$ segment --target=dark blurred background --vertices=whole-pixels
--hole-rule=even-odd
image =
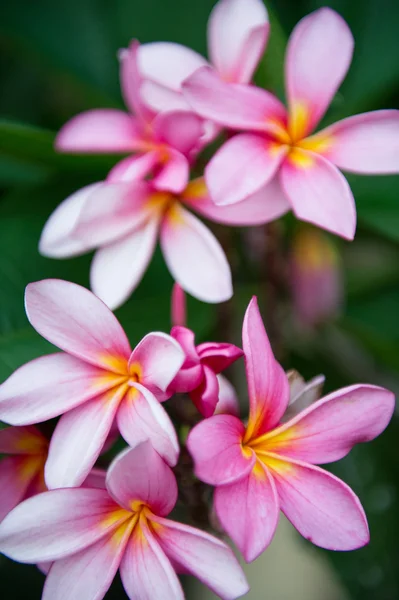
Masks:
[[[165,40],[180,42],[206,54],[206,21],[215,0],[12,0],[1,0],[0,15],[0,382],[22,363],[50,350],[28,325],[23,308],[23,289],[29,281],[53,276],[88,285],[89,256],[63,261],[48,260],[38,255],[37,244],[44,222],[62,199],[87,183],[103,179],[115,159],[104,157],[71,157],[54,154],[52,147],[55,132],[69,117],[92,107],[122,107],[118,78],[117,50],[136,37],[142,42]],[[292,244],[292,239],[303,234],[291,215],[272,225],[249,230],[214,228],[227,253],[232,266],[235,285],[234,300],[218,308],[189,299],[189,324],[201,340],[219,339],[239,343],[242,318],[251,295],[257,292],[275,349],[287,369],[295,367],[307,378],[319,373],[326,374],[326,391],[360,381],[385,385],[396,392],[399,388],[399,177],[349,177],[357,204],[359,225],[356,240],[350,244],[327,235],[308,246]],[[351,553],[336,553],[310,548],[309,544],[295,536],[285,523],[277,541],[248,573],[256,588],[249,597],[255,600],[328,599],[394,600],[399,598],[399,467],[398,421],[396,417],[380,440],[355,448],[349,456],[330,468],[355,489],[365,507],[371,528],[371,543],[367,548]],[[357,42],[352,67],[327,116],[326,122],[360,112],[381,108],[399,108],[399,2],[395,0],[339,0],[328,2],[313,0],[268,0],[273,30],[267,54],[259,68],[255,80],[283,97],[283,59],[286,40],[295,23],[307,13],[325,4],[339,11],[349,24]],[[149,330],[169,330],[169,299],[172,281],[158,253],[139,288],[117,314],[134,344]],[[303,265],[306,289],[317,299],[321,279],[312,278],[315,253],[317,276],[334,277],[336,288],[343,288],[334,305],[312,324],[299,314],[297,290],[289,286],[292,271]],[[5,600],[39,599],[43,578],[35,567],[20,566],[0,557],[0,597]],[[239,390],[244,413],[246,398],[242,364],[230,373]],[[106,597],[110,600],[125,597],[118,581]],[[187,587],[187,598],[206,598],[205,591]],[[286,580],[296,581],[288,590]]]

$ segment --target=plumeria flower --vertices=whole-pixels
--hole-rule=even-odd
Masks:
[[[33,563],[41,561],[56,561],[50,570],[44,586],[42,600],[74,600],[81,597],[87,600],[102,600],[119,568],[125,591],[131,600],[148,600],[157,598],[165,600],[184,600],[184,594],[176,573],[184,571],[196,576],[220,597],[226,600],[238,598],[248,591],[248,585],[241,569],[230,548],[213,536],[196,529],[165,518],[174,507],[177,499],[177,483],[172,471],[153,449],[149,443],[145,442],[124,452],[115,459],[108,471],[105,490],[67,489],[49,491],[26,501],[9,514],[0,526],[0,551],[18,562]]]
[[[177,43],[158,42],[141,45],[138,51],[138,66],[143,80],[140,91],[141,97],[155,111],[173,110],[192,110],[182,92],[182,83],[200,67],[212,65],[216,76],[229,83],[248,84],[251,80],[255,70],[264,52],[269,34],[268,14],[262,0],[219,0],[212,11],[208,23],[208,51],[210,59],[210,64],[199,54],[188,48]]]
[[[210,198],[202,178],[192,180],[180,195],[157,191],[152,182],[137,179],[132,181],[128,168],[117,168],[110,181],[89,185],[65,200],[50,217],[43,231],[39,247],[43,255],[60,258],[81,254],[98,247],[91,266],[91,286],[95,294],[113,309],[122,304],[130,295],[140,281],[152,257],[158,237],[165,260],[173,277],[186,291],[202,301],[215,303],[227,300],[232,296],[231,272],[225,255],[219,243],[204,224],[185,208],[191,208],[213,221],[233,225],[250,225],[263,223],[281,214],[285,209],[285,201],[278,189],[272,200],[272,212],[265,201],[263,190],[238,205],[229,207],[216,207]]]
[[[303,536],[318,546],[335,550],[352,550],[369,543],[369,533],[365,514],[358,498],[346,484],[333,475],[315,465],[333,462],[345,456],[356,443],[372,440],[387,427],[394,409],[394,395],[387,390],[372,385],[354,385],[337,391],[317,401],[286,423],[280,424],[290,400],[290,392],[288,378],[274,357],[254,298],[248,307],[243,326],[243,340],[250,404],[250,413],[247,427],[238,419],[229,415],[216,415],[195,426],[188,438],[188,448],[194,459],[196,476],[203,481],[216,487],[214,498],[216,514],[222,526],[237,545],[247,561],[252,561],[264,551],[272,540],[277,525],[280,509]]]
[[[113,109],[104,109],[92,110],[79,114],[62,127],[56,139],[56,149],[63,152],[88,153],[128,153],[134,155],[122,160],[122,164],[129,167],[131,173],[138,173],[142,176],[152,173],[154,177],[154,185],[157,189],[170,191],[178,193],[186,187],[189,178],[190,162],[195,155],[195,150],[203,133],[202,120],[192,112],[178,111],[157,114],[144,105],[140,96],[141,78],[137,69],[137,56],[138,42],[133,42],[129,50],[121,51],[121,86],[126,105],[131,113]]]
[[[326,112],[350,65],[354,44],[352,35],[345,21],[330,8],[322,8],[302,19],[295,28],[288,43],[285,72],[288,110],[271,94],[255,87],[226,85],[207,66],[199,69],[183,83],[185,95],[196,112],[206,118],[232,129],[245,131],[226,142],[207,165],[205,176],[212,199],[220,206],[239,202],[258,190],[274,178],[278,181],[286,198],[286,210],[292,209],[299,219],[310,222],[348,239],[353,239],[356,226],[356,208],[348,183],[338,169],[365,174],[399,173],[399,110],[381,110],[354,116],[338,122],[315,134],[314,130]]]
[[[172,323],[180,322],[182,325],[173,325],[170,335],[177,340],[185,353],[185,361],[167,390],[171,393],[188,393],[199,412],[205,417],[209,417],[215,413],[237,414],[237,400],[233,386],[220,373],[243,355],[242,350],[234,345],[226,343],[219,343],[211,342],[195,345],[195,333],[185,326],[186,318],[186,305],[184,291],[175,283],[172,293]]]
[[[159,402],[168,398],[166,390],[185,360],[183,350],[173,338],[163,333],[149,333],[132,351],[128,340],[120,324],[110,310],[88,290],[75,284],[59,280],[45,280],[27,285],[25,300],[28,318],[33,327],[47,340],[60,348],[63,352],[40,357],[19,368],[0,387],[0,420],[13,425],[29,425],[62,415],[52,436],[45,471],[46,484],[50,488],[78,486],[84,481],[102,450],[115,419],[122,435],[129,445],[133,445],[142,440],[149,440],[170,465],[176,465],[179,449],[175,430],[166,412]]]
[[[344,294],[343,289],[343,275],[339,252],[330,236],[322,231],[308,226],[303,226],[294,234],[291,245],[291,275],[290,280],[294,312],[299,323],[305,327],[311,328],[327,320],[336,317],[342,307]]]

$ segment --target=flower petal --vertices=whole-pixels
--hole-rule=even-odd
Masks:
[[[133,182],[104,183],[92,193],[85,203],[78,218],[72,234],[84,243],[93,247],[111,243],[123,237],[142,226],[149,217],[150,213],[149,203],[153,194],[150,184],[145,181],[131,181]]]
[[[291,208],[286,195],[283,193],[277,177],[275,178],[256,192],[237,204],[225,206],[217,206],[210,197],[203,178],[201,178],[191,181],[184,192],[182,198],[185,204],[198,213],[208,219],[215,222],[229,225],[244,226],[263,224],[275,220],[287,212]]]
[[[265,48],[269,32],[268,14],[262,0],[219,0],[212,11],[208,23],[208,35],[209,55],[214,66],[224,80],[239,83],[249,83]]]
[[[216,153],[208,164],[205,170],[205,179],[211,198],[216,205],[224,206],[247,200],[254,194],[263,190],[264,186],[271,181],[283,160],[288,149],[283,145],[277,146],[274,142],[258,135],[252,134],[240,134],[235,136],[223,145]]]
[[[101,452],[113,423],[114,418],[120,402],[126,391],[126,386],[123,385],[87,402],[62,416],[57,425],[50,442],[49,453],[45,468],[45,480],[49,489],[68,487],[76,487],[82,484],[90,472]]]
[[[218,402],[214,414],[225,414],[233,416],[239,417],[240,411],[239,404],[235,389],[228,379],[221,374],[220,373],[217,377],[219,388],[219,393]]]
[[[219,597],[225,600],[233,600],[245,594],[249,589],[245,576],[238,562],[231,549],[220,540],[198,529],[169,520],[155,517],[154,521],[161,526],[157,538],[163,550],[172,561],[182,566],[184,570],[198,578]]]
[[[153,332],[145,336],[136,347],[133,351],[129,361],[129,371],[137,366],[140,372],[139,382],[150,390],[154,386],[164,392],[176,375],[184,362],[185,356],[184,352],[180,345],[173,337],[161,332]]]
[[[312,465],[290,460],[285,462],[276,456],[273,460],[272,472],[277,488],[281,509],[297,530],[307,539],[317,545],[327,549],[345,551],[353,550],[361,547],[369,542],[369,534],[366,516],[358,498],[346,484],[332,474]]]
[[[203,378],[199,386],[192,390],[189,395],[199,412],[206,418],[210,417],[214,414],[216,406],[218,402],[219,394],[219,386],[216,375],[211,368],[204,366],[203,371]]]
[[[126,157],[118,162],[108,173],[106,181],[111,183],[122,182],[122,181],[126,182],[145,179],[154,169],[159,161],[159,150],[152,150],[144,153]]]
[[[12,426],[0,430],[0,454],[16,454],[33,455],[46,453],[48,444],[47,440],[37,428],[33,426],[12,427]]]
[[[104,597],[110,586],[117,572],[127,544],[131,535],[131,526],[129,522],[122,525],[112,534],[100,540],[89,547],[77,553],[55,562],[51,568],[46,580],[43,591],[42,600],[76,600],[81,598],[85,600],[97,600]]]
[[[219,243],[207,228],[195,217],[178,204],[174,204],[165,216],[161,228],[161,236],[160,240],[163,253],[168,267],[173,277],[185,291],[205,302],[216,303],[228,300],[232,295],[231,271],[225,255]]]
[[[117,416],[118,424],[121,434],[130,446],[134,446],[141,442],[148,440],[156,450],[169,465],[174,466],[176,465],[179,453],[179,446],[175,429],[168,415],[165,410],[152,393],[139,383],[135,383],[122,402],[119,408]]]
[[[113,310],[125,302],[139,283],[153,255],[157,239],[159,220],[153,217],[148,220],[144,226],[125,237],[121,240],[97,250],[91,264],[90,278],[92,291],[108,305]]]
[[[399,172],[399,110],[379,110],[350,117],[336,123],[324,131],[332,139],[331,147],[326,150],[325,156],[341,169],[358,173],[373,174],[387,174]]]
[[[63,152],[74,152],[78,153],[85,152],[93,153],[110,152],[130,152],[136,149],[140,142],[140,134],[136,120],[131,116],[123,111],[112,109],[99,109],[88,111],[75,116],[62,127],[57,136],[55,143],[56,149]]]
[[[323,116],[342,82],[350,65],[354,44],[353,37],[347,24],[339,14],[328,8],[324,7],[303,18],[296,26],[289,40],[286,57],[286,84],[290,114],[290,125],[291,133],[295,139],[304,137],[314,128]]]
[[[13,456],[0,459],[0,523],[8,513],[23,500],[30,484],[37,474],[38,462],[35,457],[25,457]]]
[[[89,363],[106,368],[117,373],[125,372],[125,362],[129,358],[131,351],[128,340],[121,326],[116,318],[100,299],[83,287],[70,282],[54,279],[49,279],[28,284],[26,289],[25,300],[26,311],[31,324],[43,337],[63,350]]]
[[[269,92],[255,87],[224,82],[211,67],[202,67],[186,80],[182,86],[185,97],[196,112],[203,117],[232,129],[268,132],[281,131],[281,127],[286,121],[286,110],[282,103]]]
[[[120,572],[124,588],[129,598],[136,600],[153,600],[157,598],[164,600],[184,600],[184,594],[177,576],[170,562],[166,556],[147,525],[143,524],[136,528],[126,548],[120,567]]]
[[[142,78],[139,70],[138,63],[139,41],[133,40],[130,44],[129,48],[119,52],[120,66],[120,74],[121,88],[125,103],[129,110],[140,119],[141,125],[152,121],[154,114],[149,107],[144,104],[141,95]]]
[[[290,201],[295,215],[300,219],[318,226],[350,240],[354,238],[356,226],[356,209],[354,199],[348,183],[345,178],[332,163],[321,156],[312,152],[301,150],[296,150],[295,161],[289,159],[284,162],[280,172],[280,179],[282,186]]]
[[[90,196],[101,188],[103,182],[98,182],[85,187],[71,195],[58,206],[47,221],[43,229],[39,243],[39,250],[42,255],[54,258],[66,258],[82,254],[88,251],[94,246],[86,239],[86,243],[79,239],[73,237],[72,233],[77,222],[81,211],[86,202]]]
[[[241,443],[245,433],[245,427],[238,418],[228,415],[216,415],[208,419],[204,420],[194,427],[188,436],[187,447],[194,460],[196,476],[203,481],[212,485],[225,485],[244,478],[252,469],[256,459],[253,453],[244,454]]]
[[[263,323],[259,310],[256,297],[253,297],[247,309],[244,319],[242,335],[250,404],[250,416],[246,435],[247,439],[255,437],[277,425],[285,411],[289,401],[289,387],[288,380],[282,368],[274,357]]]
[[[171,331],[171,335],[181,346],[185,354],[185,360],[180,370],[171,384],[169,391],[173,393],[184,393],[189,392],[201,384],[203,377],[203,368],[200,363],[195,344],[195,335],[193,331],[183,326],[174,326]]]
[[[65,353],[58,353],[41,357],[30,362],[17,369],[0,387],[0,419],[14,425],[23,425],[41,422],[57,416],[73,408],[94,397],[117,384],[121,378],[115,374],[106,372]]]
[[[148,105],[151,109],[158,113],[170,111],[185,110],[189,112],[192,110],[189,104],[183,95],[181,91],[177,91],[150,80],[145,79],[142,84],[140,91],[140,93],[144,103]]]
[[[196,347],[202,364],[212,369],[215,373],[219,373],[226,369],[238,359],[243,356],[243,351],[235,345],[227,343],[211,342],[205,342]]]
[[[175,476],[170,468],[154,449],[149,442],[144,442],[122,452],[112,463],[108,470],[106,483],[108,491],[117,502],[128,510],[132,510],[133,504],[141,502],[149,506],[152,512],[161,516],[166,516],[172,511],[176,503],[178,491]]]
[[[336,461],[346,456],[355,444],[370,441],[382,433],[390,421],[394,410],[395,402],[394,394],[386,389],[368,385],[355,385],[337,391],[314,403],[305,410],[283,425],[265,437],[270,451],[281,453],[288,457],[308,462],[321,464]]]
[[[249,475],[230,485],[218,486],[215,491],[214,499],[216,514],[222,526],[237,546],[247,562],[252,562],[265,550],[272,540],[277,526],[279,514],[279,502],[273,478],[261,464],[257,463]]]
[[[159,141],[177,150],[187,156],[198,144],[199,139],[203,133],[203,121],[198,116],[191,112],[183,111],[173,111],[159,114],[153,121],[154,134]]]
[[[163,155],[161,150],[159,161],[161,165],[159,170],[152,181],[152,183],[156,190],[171,192],[175,194],[178,194],[184,190],[187,185],[189,179],[190,169],[189,161],[181,152],[170,147],[165,151],[167,155]]]
[[[26,500],[16,507],[0,524],[0,548],[2,553],[18,562],[31,563],[53,561],[75,553],[89,546],[105,536],[126,519],[126,511],[116,513],[115,518],[110,518],[110,512],[119,509],[106,490],[78,488],[72,489],[54,490],[40,494]]]
[[[325,381],[324,375],[319,375],[306,382],[304,380],[297,371],[292,370],[287,373],[290,387],[290,401],[282,420],[286,422],[290,419],[297,416],[302,411],[303,411],[309,407],[315,402],[321,398],[323,386]]]
[[[187,319],[186,298],[184,290],[176,283],[172,287],[171,304],[171,321],[173,326],[185,326]]]

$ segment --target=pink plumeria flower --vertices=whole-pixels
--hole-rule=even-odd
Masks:
[[[286,210],[292,209],[299,219],[310,222],[348,239],[353,239],[356,226],[356,210],[354,200],[347,181],[338,169],[367,174],[399,173],[399,110],[381,110],[354,116],[338,122],[315,134],[314,130],[326,112],[350,65],[354,44],[352,35],[345,21],[330,8],[322,8],[301,20],[292,33],[288,45],[286,59],[286,83],[288,110],[270,93],[254,87],[226,85],[207,66],[197,70],[183,85],[186,97],[198,114],[219,124],[247,132],[235,136],[223,145],[207,166],[205,175],[210,194],[217,205],[225,205],[239,202],[264,186],[274,178],[278,181],[286,198]]]
[[[0,526],[0,551],[14,560],[26,563],[55,561],[46,580],[42,600],[75,600],[80,597],[89,600],[102,600],[119,568],[125,590],[130,600],[184,600],[184,594],[175,571],[183,571],[195,575],[224,600],[232,600],[245,594],[249,588],[242,570],[229,547],[213,536],[196,529],[165,518],[174,507],[177,499],[177,483],[172,471],[147,442],[126,451],[117,457],[109,469],[106,482],[107,490],[64,489],[47,492],[26,501],[9,514]]]
[[[343,303],[344,289],[343,275],[339,252],[330,236],[322,231],[303,225],[293,237],[291,251],[291,275],[290,280],[294,312],[299,323],[304,327],[311,328],[338,315]]]
[[[269,34],[268,14],[262,0],[219,0],[212,11],[208,23],[208,51],[210,59],[210,64],[199,54],[188,48],[177,43],[158,42],[141,45],[138,52],[138,65],[143,81],[140,92],[144,101],[156,111],[173,110],[192,110],[182,92],[182,83],[199,68],[212,65],[216,76],[229,83],[248,84],[251,80],[255,70],[264,52]],[[212,127],[208,133],[212,135]]]
[[[218,415],[203,421],[193,429],[188,438],[188,448],[195,461],[195,471],[198,478],[216,487],[214,499],[217,516],[224,529],[235,542],[247,561],[252,561],[264,551],[271,542],[277,525],[280,509],[303,536],[318,546],[335,550],[352,550],[369,543],[369,533],[365,514],[358,498],[346,484],[333,475],[314,465],[332,462],[345,456],[356,443],[368,441],[379,435],[388,425],[394,409],[394,395],[387,390],[372,385],[354,385],[335,392],[319,400],[285,424],[280,424],[290,399],[289,383],[286,374],[274,358],[255,299],[248,306],[243,326],[243,339],[250,404],[250,413],[247,427],[238,419],[229,415]]]
[[[137,69],[137,56],[138,42],[132,42],[130,49],[121,52],[121,85],[124,98],[130,114],[119,110],[107,109],[92,110],[79,114],[62,127],[56,139],[56,149],[63,152],[88,153],[132,153],[133,156],[123,160],[123,165],[129,165],[130,172],[138,173],[142,176],[152,173],[154,177],[154,185],[157,189],[171,191],[177,193],[184,189],[189,179],[190,162],[203,134],[202,120],[192,112],[178,111],[156,114],[144,105],[140,96],[141,78]]]
[[[150,333],[132,350],[122,327],[109,309],[88,290],[75,284],[59,280],[44,280],[27,285],[25,299],[27,315],[32,326],[46,339],[64,351],[36,359],[19,368],[0,387],[0,420],[13,425],[27,425],[40,422],[62,415],[52,436],[45,468],[45,480],[49,488],[78,486],[84,481],[102,450],[115,418],[123,438],[131,445],[147,438],[170,465],[176,465],[179,449],[175,430],[166,412],[159,402],[168,398],[166,390],[185,360],[183,350],[173,338],[163,333]]]
[[[218,412],[237,414],[237,404],[234,389],[225,378],[221,379],[219,374],[244,354],[242,350],[233,344],[210,342],[195,346],[195,335],[193,331],[184,326],[186,317],[185,295],[182,289],[176,283],[172,291],[172,318],[182,322],[182,325],[173,325],[170,335],[176,339],[185,352],[185,360],[177,375],[168,388],[169,393],[188,393],[195,406],[204,417],[209,417],[213,415],[218,407]]]
[[[152,257],[158,236],[166,263],[173,277],[186,291],[202,301],[216,303],[228,300],[233,294],[230,268],[220,244],[206,226],[184,207],[192,208],[212,221],[235,225],[249,225],[263,223],[270,219],[270,213],[263,192],[259,192],[238,205],[229,207],[216,207],[210,198],[202,178],[191,181],[180,195],[156,191],[152,182],[138,180],[126,181],[122,169],[112,181],[89,185],[65,200],[50,217],[43,231],[39,247],[42,254],[57,258],[72,256],[97,248],[91,267],[91,288],[112,310],[121,305],[138,285]],[[277,193],[273,199],[274,215],[281,215],[282,195]]]

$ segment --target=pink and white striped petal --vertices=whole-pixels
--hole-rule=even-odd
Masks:
[[[394,394],[386,389],[368,385],[354,385],[337,391],[317,401],[272,433],[268,439],[268,443],[273,452],[278,452],[288,457],[312,463],[322,464],[338,460],[346,456],[355,444],[370,441],[382,433],[390,422],[395,406]]]
[[[125,373],[125,365],[131,354],[130,344],[118,320],[103,302],[88,290],[74,283],[55,279],[50,279],[31,283],[27,286],[25,296],[25,305],[28,318],[33,327],[46,339],[63,350],[87,362],[107,369],[116,373]]]
[[[91,400],[63,415],[57,424],[51,439],[48,457],[45,467],[45,480],[49,489],[53,489],[79,486],[85,481],[101,452],[106,441],[119,405],[126,391],[127,385],[122,385],[117,388]]]
[[[141,442],[149,441],[155,449],[169,465],[175,466],[177,462],[179,453],[179,445],[175,429],[168,415],[165,410],[152,393],[139,383],[134,383],[119,407],[117,415],[117,420],[120,432],[129,445],[134,446]]]
[[[324,7],[303,18],[296,26],[289,40],[286,57],[286,86],[289,106],[291,134],[295,140],[305,137],[314,129],[325,113],[347,72],[351,62],[354,44],[353,36],[348,26],[342,17],[332,9]]]
[[[211,368],[204,366],[203,369],[203,377],[200,385],[190,392],[190,397],[199,412],[206,418],[211,417],[214,413],[219,397],[219,386],[217,378],[215,374]]]
[[[273,428],[278,424],[288,405],[289,399],[289,384],[285,373],[274,357],[266,331],[260,314],[256,297],[253,297],[247,309],[244,319],[242,334],[250,405],[250,415],[245,439],[253,438]]]
[[[0,387],[0,419],[14,425],[24,425],[41,422],[57,416],[81,404],[118,384],[121,378],[117,375],[103,370],[86,363],[79,359],[64,353],[57,353],[35,359],[16,370]]]
[[[173,337],[161,332],[154,332],[146,335],[134,349],[130,358],[128,367],[130,372],[136,368],[140,372],[139,381],[145,387],[150,388],[154,386],[165,392],[169,385],[176,375],[183,364],[185,359],[185,354],[179,343]]]
[[[113,310],[123,304],[129,297],[141,280],[153,255],[157,239],[159,223],[158,218],[152,217],[143,226],[122,239],[100,249],[96,252],[91,264],[90,275],[91,289],[107,306]]]
[[[105,536],[126,520],[126,511],[117,513],[116,518],[110,518],[110,513],[119,508],[110,497],[106,490],[78,488],[72,489],[54,490],[37,495],[19,504],[0,524],[0,547],[3,554],[19,562],[30,563],[46,562],[61,559],[89,546]]]
[[[59,132],[55,141],[55,149],[62,152],[89,153],[117,152],[121,153],[132,152],[140,146],[141,137],[139,125],[134,117],[122,111],[113,109],[96,109],[79,114],[66,123]]]
[[[203,134],[203,121],[198,116],[191,112],[183,111],[171,111],[158,114],[154,120],[153,125],[154,135],[160,142],[172,147],[180,152],[184,155],[188,155],[198,144],[199,139]]]
[[[209,54],[211,61],[223,80],[238,83],[249,83],[265,49],[269,32],[268,15],[263,0],[219,0],[212,11],[208,23],[208,38]]]
[[[4,454],[31,455],[40,454],[46,451],[48,444],[47,440],[37,428],[33,426],[12,427],[12,426],[0,430],[0,454]]]
[[[77,553],[55,562],[51,568],[46,580],[43,591],[42,600],[76,600],[80,598],[87,600],[98,600],[104,597],[110,586],[117,572],[127,544],[131,535],[131,526],[129,522],[121,526],[113,533]]]
[[[183,195],[184,203],[202,216],[212,221],[229,225],[243,226],[260,225],[274,220],[280,217],[291,209],[287,197],[282,190],[277,177],[274,177],[271,181],[256,192],[245,199],[234,205],[222,206],[216,206],[210,197],[203,178],[196,179],[190,182]]]
[[[344,551],[354,550],[367,544],[369,540],[369,533],[366,516],[358,498],[346,484],[333,475],[315,466],[309,464],[291,460],[285,461],[273,459],[273,467],[272,471],[279,497],[281,509],[297,530],[307,539],[313,543],[326,549]]]
[[[80,255],[90,250],[93,246],[89,240],[85,242],[73,236],[73,231],[77,222],[82,209],[88,199],[97,191],[101,188],[103,182],[98,182],[85,187],[71,195],[58,206],[47,221],[42,231],[39,243],[39,250],[42,255],[54,258],[65,258]]]
[[[184,600],[184,594],[178,578],[170,562],[149,528],[144,522],[140,522],[139,528],[135,530],[126,548],[120,567],[122,582],[128,597],[135,600],[153,600],[157,598],[164,600]]]
[[[320,155],[305,150],[297,150],[299,161],[285,160],[280,172],[280,181],[284,191],[288,197],[294,212],[298,219],[311,223],[349,240],[353,240],[356,227],[356,208],[353,196],[347,180],[333,164]]]
[[[262,89],[245,85],[233,84],[223,81],[214,69],[207,67],[202,67],[186,80],[182,86],[185,97],[196,113],[205,118],[232,129],[265,132],[281,132],[281,128],[286,124],[287,114],[285,107],[277,98],[270,93]]]
[[[217,240],[203,223],[175,202],[165,215],[161,228],[160,241],[163,254],[168,267],[174,279],[187,292],[204,302],[217,303],[228,300],[233,294],[230,268],[222,248]]]
[[[255,193],[259,193],[272,179],[282,162],[287,152],[287,147],[283,145],[278,145],[270,139],[254,134],[238,134],[228,141],[217,151],[205,169],[205,179],[211,198],[217,206],[226,206],[250,199]]]
[[[256,461],[255,453],[251,452],[243,454],[242,441],[245,434],[245,428],[243,424],[238,418],[228,415],[216,415],[201,422],[192,429],[187,439],[187,447],[194,460],[196,476],[201,480],[212,485],[226,485],[245,478],[251,471]]]
[[[89,244],[93,247],[109,244],[140,228],[148,219],[151,214],[149,205],[153,192],[149,183],[145,181],[130,181],[132,182],[105,183],[95,190],[86,201],[79,215],[72,234],[88,246]]]
[[[178,491],[175,476],[170,468],[154,449],[149,442],[143,442],[133,448],[129,448],[117,456],[108,469],[106,484],[109,492],[116,502],[128,510],[135,510],[140,503],[148,505],[153,513],[162,516],[167,516],[173,509],[176,503]]]
[[[279,501],[273,478],[261,464],[257,463],[250,474],[230,485],[218,486],[215,491],[214,504],[217,516],[223,528],[232,539],[237,546],[247,562],[252,562],[266,549],[272,540],[277,526],[279,515]]]
[[[198,529],[156,516],[153,520],[161,526],[157,538],[161,547],[172,562],[181,565],[185,571],[195,576],[214,592],[217,596],[225,600],[233,600],[247,593],[249,587],[244,574],[238,562],[231,549],[220,540]]]
[[[13,456],[0,459],[0,523],[8,513],[23,500],[26,495],[27,490],[30,484],[37,474],[37,470],[34,468],[35,462],[33,457],[25,457]]]
[[[332,141],[330,146],[323,155],[341,169],[352,172],[370,174],[390,174],[399,172],[399,110],[379,110],[350,117],[336,123],[324,131]]]
[[[234,387],[227,378],[220,374],[216,376],[217,378],[219,386],[219,391],[218,402],[214,414],[224,414],[239,417],[240,411],[239,403],[237,395]]]

